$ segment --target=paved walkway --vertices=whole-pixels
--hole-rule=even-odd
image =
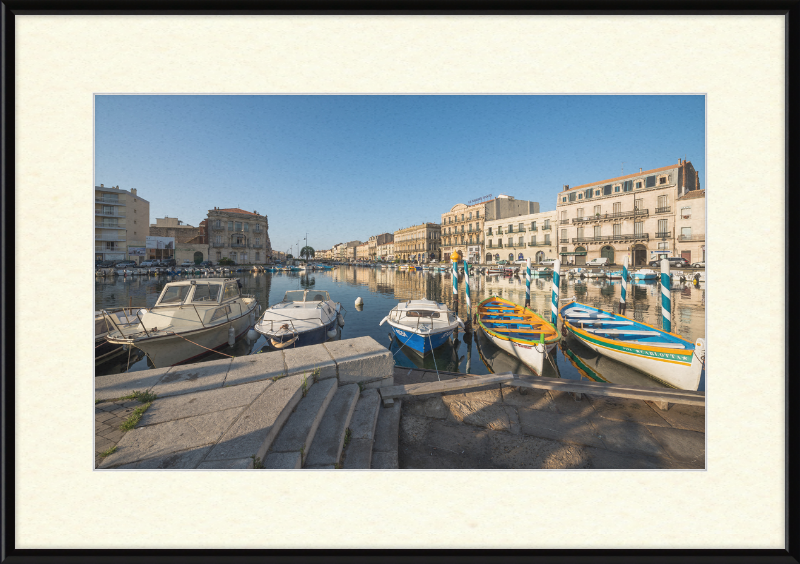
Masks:
[[[577,402],[570,393],[545,390],[518,389],[504,385],[494,385],[462,393],[435,394],[404,399],[400,427],[399,463],[401,468],[432,468],[562,469],[571,468],[594,469],[703,469],[705,464],[705,410],[701,407],[673,404],[665,412],[648,401],[588,396]],[[397,385],[436,381],[436,372],[396,368],[394,374]],[[442,379],[460,378],[464,375],[439,373]]]

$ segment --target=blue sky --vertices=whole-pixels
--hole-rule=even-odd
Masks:
[[[428,221],[437,222],[453,205],[489,194],[502,194],[539,202],[542,211],[555,209],[557,194],[565,184],[573,186],[676,163],[686,157],[699,172],[701,187],[705,189],[704,96],[506,96],[500,95],[436,96],[226,96],[100,95],[95,98],[95,183],[136,189],[150,204],[150,223],[166,215],[196,226],[213,207],[238,207],[268,215],[271,247],[284,252],[308,235],[308,244],[319,249]]]

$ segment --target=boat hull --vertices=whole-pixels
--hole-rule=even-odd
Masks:
[[[454,328],[430,334],[421,334],[413,332],[406,327],[401,325],[397,326],[391,322],[388,323],[398,341],[401,344],[408,347],[418,353],[424,355],[444,345],[450,338],[454,332]]]
[[[556,344],[525,344],[513,341],[497,338],[490,333],[482,329],[482,331],[486,338],[503,351],[516,358],[537,374],[541,375],[544,368],[544,360],[547,355],[555,349]]]
[[[593,335],[569,323],[560,312],[559,316],[568,332],[582,343],[594,351],[649,375],[660,382],[679,389],[690,390],[698,390],[702,371],[705,343],[703,339],[698,339],[693,348],[684,350],[666,349],[656,346],[640,346]],[[615,315],[615,319],[629,319],[621,315]],[[563,306],[561,312],[569,306]],[[656,328],[651,329],[664,333]],[[648,327],[646,324],[639,324]]]
[[[321,326],[305,331],[294,333],[285,332],[278,334],[272,334],[268,332],[259,332],[267,338],[267,345],[270,349],[279,350],[286,348],[294,348],[312,345],[321,344],[329,340],[328,332],[338,327],[335,316],[327,325]]]

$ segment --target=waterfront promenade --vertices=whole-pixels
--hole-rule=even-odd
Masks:
[[[293,468],[342,469],[501,469],[641,469],[704,468],[705,407],[673,404],[665,411],[649,401],[586,394],[579,402],[570,393],[554,390],[526,389],[507,382],[413,397],[403,396],[402,401],[380,398],[399,386],[453,380],[468,388],[477,376],[395,367],[390,351],[368,336],[301,348],[175,367],[95,377],[96,467],[132,469],[288,469]],[[118,428],[138,412],[141,417],[124,432]]]

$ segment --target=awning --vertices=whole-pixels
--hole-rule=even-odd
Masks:
[[[558,254],[563,255],[567,255],[571,256],[576,255],[583,256],[587,254],[587,251],[577,251],[573,252],[562,252]]]

